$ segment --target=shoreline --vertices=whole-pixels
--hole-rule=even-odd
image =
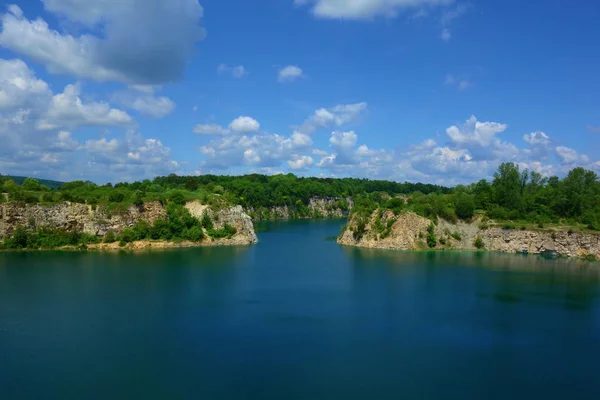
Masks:
[[[222,239],[211,241],[194,242],[190,241],[173,242],[156,240],[144,240],[131,242],[121,246],[119,242],[107,243],[97,243],[80,246],[70,245],[56,248],[20,249],[1,249],[0,253],[5,252],[35,252],[58,251],[78,251],[82,252],[91,251],[107,252],[126,251],[130,251],[135,252],[139,251],[169,249],[184,248],[207,247],[247,247],[259,243],[246,240],[234,239]]]

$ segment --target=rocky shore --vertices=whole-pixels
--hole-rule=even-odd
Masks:
[[[434,226],[432,234],[435,239],[433,249],[477,250],[478,248],[493,251],[516,253],[545,254],[569,257],[592,258],[600,258],[600,236],[595,234],[572,232],[556,228],[540,230],[504,229],[500,227],[481,227],[479,219],[469,223],[461,222],[454,224],[440,219]],[[338,238],[338,244],[361,247],[400,250],[421,250],[433,248],[428,242],[429,228],[432,224],[431,220],[420,216],[412,212],[402,212],[398,216],[388,209],[380,215],[378,209],[364,223],[364,229],[359,229],[359,219],[357,215],[351,216],[344,230]]]
[[[69,232],[77,231],[103,238],[109,231],[117,234],[126,228],[134,226],[137,221],[143,220],[152,225],[157,219],[163,219],[167,217],[166,208],[159,202],[147,202],[140,206],[133,205],[120,212],[110,212],[105,208],[76,203],[63,202],[55,205],[28,205],[12,203],[0,204],[0,240],[10,236],[17,227],[24,227],[30,230],[43,229],[62,229]],[[215,229],[222,229],[226,224],[236,228],[236,233],[230,238],[211,239],[206,231],[205,238],[200,242],[183,242],[175,243],[160,241],[145,241],[130,243],[126,247],[136,248],[143,247],[179,247],[229,245],[250,245],[258,242],[253,226],[251,218],[246,214],[241,206],[233,206],[215,210],[197,201],[185,203],[185,206],[195,218],[201,219],[205,214],[211,218]],[[89,244],[89,248],[104,248],[119,247],[118,243]]]

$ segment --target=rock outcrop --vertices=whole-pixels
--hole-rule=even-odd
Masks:
[[[543,231],[508,229],[493,227],[482,229],[478,227],[479,220],[469,223],[461,222],[454,224],[439,219],[433,230],[436,240],[434,249],[476,250],[475,239],[480,238],[484,249],[492,251],[535,254],[549,254],[570,257],[589,257],[600,258],[600,236],[586,233],[578,233],[552,229]],[[388,210],[380,214],[377,209],[367,218],[362,220],[356,215],[351,216],[344,230],[338,239],[339,244],[361,247],[402,250],[414,250],[431,248],[427,243],[428,229],[433,222],[412,212],[403,212],[397,215]]]
[[[20,226],[33,230],[45,228],[50,229],[63,229],[67,231],[77,231],[102,237],[109,232],[119,233],[125,228],[133,226],[137,221],[144,220],[152,224],[158,219],[167,219],[166,208],[159,202],[148,202],[138,207],[133,205],[120,212],[110,212],[102,207],[95,207],[83,204],[65,202],[54,205],[27,205],[12,203],[6,203],[0,204],[0,239],[11,236],[14,230]],[[213,220],[213,224],[216,229],[222,228],[227,224],[236,228],[237,232],[231,239],[206,240],[203,244],[220,245],[247,245],[256,243],[257,239],[250,217],[245,213],[241,206],[235,206],[215,211],[197,201],[192,201],[185,205],[192,215],[200,219],[205,212]]]
[[[347,217],[349,211],[353,206],[353,202],[351,198],[312,197],[309,201],[308,205],[302,204],[291,206],[286,205],[267,208],[263,207],[259,208],[250,207],[245,210],[252,218],[253,221],[274,220],[308,219],[315,218],[328,218],[330,219]]]

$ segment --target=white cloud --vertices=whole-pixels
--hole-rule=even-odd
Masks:
[[[246,116],[240,116],[232,121],[229,126],[229,129],[234,133],[246,133],[255,132],[260,129],[260,124],[254,119],[250,117]]]
[[[0,59],[0,110],[11,108],[16,109],[27,105],[33,99],[41,96],[46,100],[51,96],[51,92],[47,84],[42,80],[36,78],[34,74],[23,61],[18,59],[10,60]]]
[[[153,95],[155,89],[151,85],[150,87],[137,85],[133,90],[117,92],[113,96],[113,100],[123,106],[137,111],[143,115],[149,116],[155,118],[162,118],[172,112],[175,108],[175,103],[167,97],[162,96],[158,97]],[[141,95],[139,92],[146,93]]]
[[[297,156],[287,162],[288,165],[290,169],[294,170],[298,170],[305,169],[311,166],[313,166],[312,165],[314,161],[312,157],[308,156]]]
[[[450,4],[454,0],[295,0],[294,3],[299,6],[312,4],[311,12],[318,18],[343,19],[353,19],[357,20],[364,19],[370,19],[379,16],[392,18],[397,16],[401,12],[410,9],[418,9],[424,7],[431,7]]]
[[[175,103],[167,97],[142,96],[135,99],[131,105],[131,108],[141,113],[141,114],[150,116],[156,118],[161,118],[169,114],[173,111],[175,107]]]
[[[298,67],[293,65],[289,65],[279,70],[278,75],[278,81],[283,83],[286,82],[293,82],[298,79],[304,77],[303,70]]]
[[[475,116],[471,116],[462,128],[456,126],[452,126],[446,129],[447,134],[455,143],[462,144],[476,144],[485,147],[497,141],[496,135],[505,131],[508,125],[492,122],[478,122]]]
[[[47,22],[40,18],[27,20],[18,6],[13,5],[0,18],[2,29],[0,36],[1,45],[45,65],[51,73],[61,73],[101,81],[117,81],[142,84],[169,82],[180,78],[193,50],[194,43],[204,37],[204,30],[198,25],[204,11],[196,0],[182,0],[174,2],[169,0],[122,0],[118,1],[98,0],[91,7],[88,0],[44,0],[46,11],[55,13],[87,26],[90,33],[79,35],[62,34],[50,28]]]
[[[584,155],[580,155],[577,151],[571,148],[563,146],[556,146],[556,153],[562,164],[571,165],[579,164],[578,165],[584,164],[589,164],[590,160],[588,156]]]
[[[158,89],[160,89],[160,86],[151,85],[131,84],[133,85],[128,85],[128,87],[139,92],[145,93],[148,94],[154,94],[154,92]]]
[[[229,73],[235,78],[240,78],[246,75],[248,73],[243,65],[235,66],[229,66],[225,64],[220,64],[217,69],[217,70],[220,74],[225,73]]]
[[[114,126],[131,124],[133,120],[131,116],[122,110],[111,108],[108,103],[101,102],[84,104],[80,97],[80,85],[67,85],[62,93],[54,95],[47,110],[38,122],[37,127],[42,130],[65,128],[73,129],[82,126]]]
[[[226,135],[230,133],[231,132],[227,129],[217,124],[200,124],[196,125],[193,131],[198,134],[209,135]]]
[[[127,134],[125,140],[105,137],[96,141],[92,140],[82,144],[71,130],[83,126],[127,126],[133,124],[133,119],[125,112],[110,107],[109,103],[83,101],[80,85],[67,85],[62,93],[53,95],[46,82],[36,77],[33,71],[21,60],[0,60],[0,98],[5,99],[5,93],[9,102],[0,107],[0,167],[3,173],[22,175],[41,175],[58,179],[138,179],[172,172],[178,164],[170,159],[170,150],[154,139],[145,139],[138,133],[132,132]]]
[[[301,126],[297,127],[297,131],[305,133],[311,133],[319,128],[340,127],[354,121],[360,117],[367,108],[367,102],[362,102],[353,104],[337,105],[328,109],[322,108],[315,111]]]
[[[538,132],[534,132],[529,134],[525,134],[523,138],[524,138],[525,141],[531,145],[545,145],[550,144],[551,141],[549,136],[543,132],[539,131]]]
[[[219,135],[242,134],[256,132],[260,129],[260,123],[253,118],[246,116],[240,116],[232,121],[227,129],[217,124],[199,124],[194,127],[194,132],[198,134],[211,135]]]

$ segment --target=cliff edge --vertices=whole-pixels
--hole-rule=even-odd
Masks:
[[[153,247],[213,246],[218,245],[250,245],[258,242],[251,219],[240,206],[225,207],[216,210],[195,200],[182,205],[196,221],[197,228],[202,232],[197,235],[201,240],[181,240],[177,241],[158,238],[152,239],[150,234],[143,240],[135,238],[119,245],[120,236],[123,232],[130,231],[143,222],[149,232],[159,222],[169,221],[168,207],[157,201],[147,202],[140,205],[132,205],[118,212],[111,211],[104,207],[76,203],[64,202],[53,205],[6,203],[0,204],[0,242],[13,236],[19,228],[31,233],[43,231],[59,231],[65,233],[76,233],[96,237],[95,243],[89,243],[89,248],[102,248],[123,247],[130,248]],[[106,235],[115,236],[115,240],[105,243]]]
[[[549,254],[569,257],[600,258],[600,235],[566,231],[556,228],[544,230],[506,229],[498,227],[483,227],[477,219],[470,223],[460,222],[453,224],[441,219],[434,225],[431,220],[411,212],[402,212],[397,215],[391,210],[381,211],[376,209],[369,217],[361,217],[353,213],[337,241],[339,244],[359,247],[401,250],[447,249],[464,250],[473,250],[482,249],[494,251],[535,254]]]

